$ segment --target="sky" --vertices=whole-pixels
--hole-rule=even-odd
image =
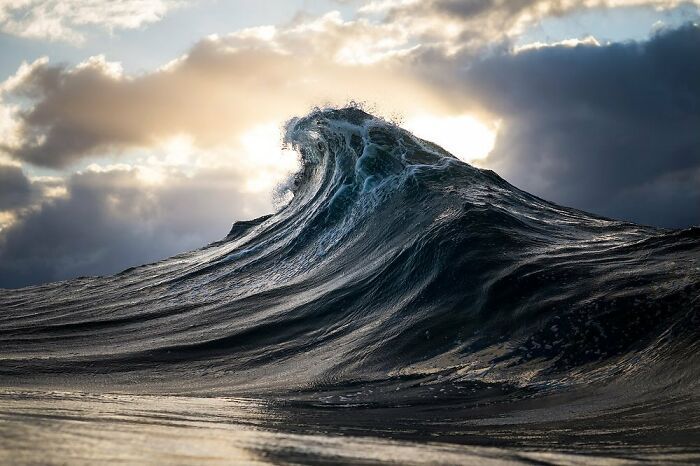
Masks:
[[[666,228],[686,228],[700,223],[700,0],[266,0],[0,0],[0,287],[17,287],[77,277],[108,274],[200,247],[225,236],[234,221],[253,218],[275,211],[275,187],[299,168],[295,153],[280,147],[283,122],[318,105],[343,105],[356,100],[381,116],[393,118],[415,134],[438,143],[468,163],[493,170],[518,187],[549,200],[605,216]]]

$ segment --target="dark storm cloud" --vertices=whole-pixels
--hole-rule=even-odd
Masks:
[[[469,90],[487,110],[504,118],[495,149],[487,164],[517,186],[551,200],[613,217],[672,227],[700,224],[700,27],[690,25],[677,30],[662,32],[643,43],[621,43],[604,46],[550,47],[493,57],[474,65],[467,76]]]
[[[45,203],[41,208],[27,215],[0,234],[0,287],[14,287],[87,275],[111,274],[130,266],[143,264],[184,251],[194,249],[225,236],[233,219],[258,217],[269,209],[269,201],[258,196],[239,191],[240,179],[225,170],[201,174],[193,178],[181,176],[172,177],[165,186],[148,187],[137,181],[135,170],[124,169],[107,172],[90,172],[74,175],[67,183],[68,195]]]
[[[0,164],[0,211],[9,210],[26,205],[30,199],[32,191],[31,184],[22,171],[20,167],[9,165],[4,165]]]

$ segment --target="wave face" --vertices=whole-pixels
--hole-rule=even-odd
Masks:
[[[315,111],[286,125],[286,142],[298,150],[303,168],[290,183],[294,198],[275,215],[235,224],[227,238],[205,248],[107,277],[85,278],[38,287],[0,292],[0,385],[176,394],[221,394],[309,399],[316,403],[400,404],[405,407],[444,401],[461,406],[500,403],[585,390],[606,394],[606,409],[636,400],[663,406],[680,399],[694,402],[699,380],[700,229],[663,230],[602,218],[550,203],[511,186],[493,172],[464,164],[441,148],[356,108]]]

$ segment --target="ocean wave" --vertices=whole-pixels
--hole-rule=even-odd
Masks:
[[[234,224],[228,237],[205,248],[107,277],[84,278],[25,289],[0,291],[0,383],[5,387],[102,388],[168,393],[310,396],[317,402],[338,403],[361,385],[353,403],[382,403],[398,399],[408,405],[439,397],[455,402],[493,398],[489,387],[499,387],[501,402],[542,392],[558,393],[593,385],[621,385],[643,397],[675,397],[693,393],[697,388],[700,294],[700,228],[671,231],[611,220],[553,204],[515,188],[493,172],[466,165],[438,146],[357,108],[320,109],[287,123],[284,142],[299,152],[302,168],[289,184],[291,201],[275,214]]]

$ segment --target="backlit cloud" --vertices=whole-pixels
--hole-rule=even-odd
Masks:
[[[376,102],[393,111],[410,112],[420,109],[439,110],[453,105],[426,85],[388,61],[371,65],[341,62],[334,57],[345,50],[342,34],[352,35],[352,31],[338,32],[336,25],[323,27],[329,37],[335,37],[334,48],[324,47],[324,53],[316,53],[313,33],[306,30],[293,30],[263,38],[246,31],[231,36],[207,38],[195,45],[187,55],[152,73],[136,76],[123,75],[118,67],[97,56],[76,67],[53,66],[43,59],[25,67],[5,85],[7,95],[30,102],[16,112],[15,144],[5,143],[2,148],[16,159],[41,166],[64,167],[84,158],[107,152],[119,152],[131,147],[147,147],[174,136],[184,134],[191,136],[195,145],[208,148],[232,142],[252,126],[272,121],[282,122],[292,115],[305,112],[314,105],[333,102],[341,104],[353,99]]]

